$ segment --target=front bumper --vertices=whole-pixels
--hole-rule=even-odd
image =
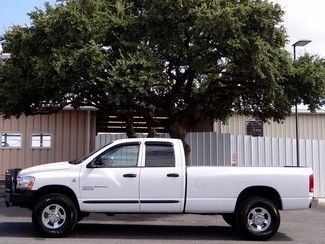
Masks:
[[[318,205],[318,199],[315,197],[313,197],[310,203],[309,209],[310,208],[316,208]]]
[[[32,204],[33,195],[33,191],[18,191],[18,190],[15,192],[10,193],[12,194],[7,194],[9,193],[5,192],[5,203],[7,207],[16,206],[27,208],[31,208]]]
[[[34,191],[27,190],[21,191],[23,190],[16,189],[17,180],[17,176],[19,172],[21,169],[10,169],[6,171],[5,186],[5,193],[4,197],[5,199],[5,203],[7,207],[13,206],[17,206],[29,208],[32,206],[33,192]]]

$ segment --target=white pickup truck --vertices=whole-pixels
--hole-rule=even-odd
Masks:
[[[285,167],[281,168],[269,167],[234,167],[186,166],[182,141],[175,139],[141,138],[118,140],[88,155],[81,160],[41,165],[22,170],[18,169],[6,170],[6,181],[5,200],[7,206],[17,206],[30,208],[32,212],[32,221],[37,231],[43,235],[53,237],[63,236],[71,232],[79,221],[88,214],[93,212],[106,213],[164,213],[187,214],[219,214],[246,239],[261,240],[266,240],[270,238],[277,232],[280,222],[279,210],[300,209],[308,208],[317,203],[317,199],[313,198],[314,179],[312,170],[308,168]]]

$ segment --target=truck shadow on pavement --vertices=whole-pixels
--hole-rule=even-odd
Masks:
[[[107,240],[112,239],[129,240],[133,239],[140,240],[230,240],[237,241],[242,240],[231,227],[225,226],[186,226],[180,225],[174,226],[168,225],[122,224],[89,223],[88,223],[79,223],[76,228],[66,239],[72,239],[76,238],[80,239],[105,239]],[[39,238],[35,232],[31,223],[29,222],[0,222],[0,237],[10,237]],[[272,241],[291,241],[293,240],[284,233],[278,232],[272,239]]]

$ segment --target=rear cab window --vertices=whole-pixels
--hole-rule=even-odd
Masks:
[[[175,167],[175,154],[173,144],[169,142],[146,142],[145,144],[146,148],[145,155],[145,167]]]

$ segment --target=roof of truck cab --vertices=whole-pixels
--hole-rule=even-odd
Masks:
[[[168,138],[128,138],[126,139],[119,139],[114,141],[114,143],[132,142],[142,141],[145,142],[149,141],[152,142],[177,142],[181,141],[180,139]]]

